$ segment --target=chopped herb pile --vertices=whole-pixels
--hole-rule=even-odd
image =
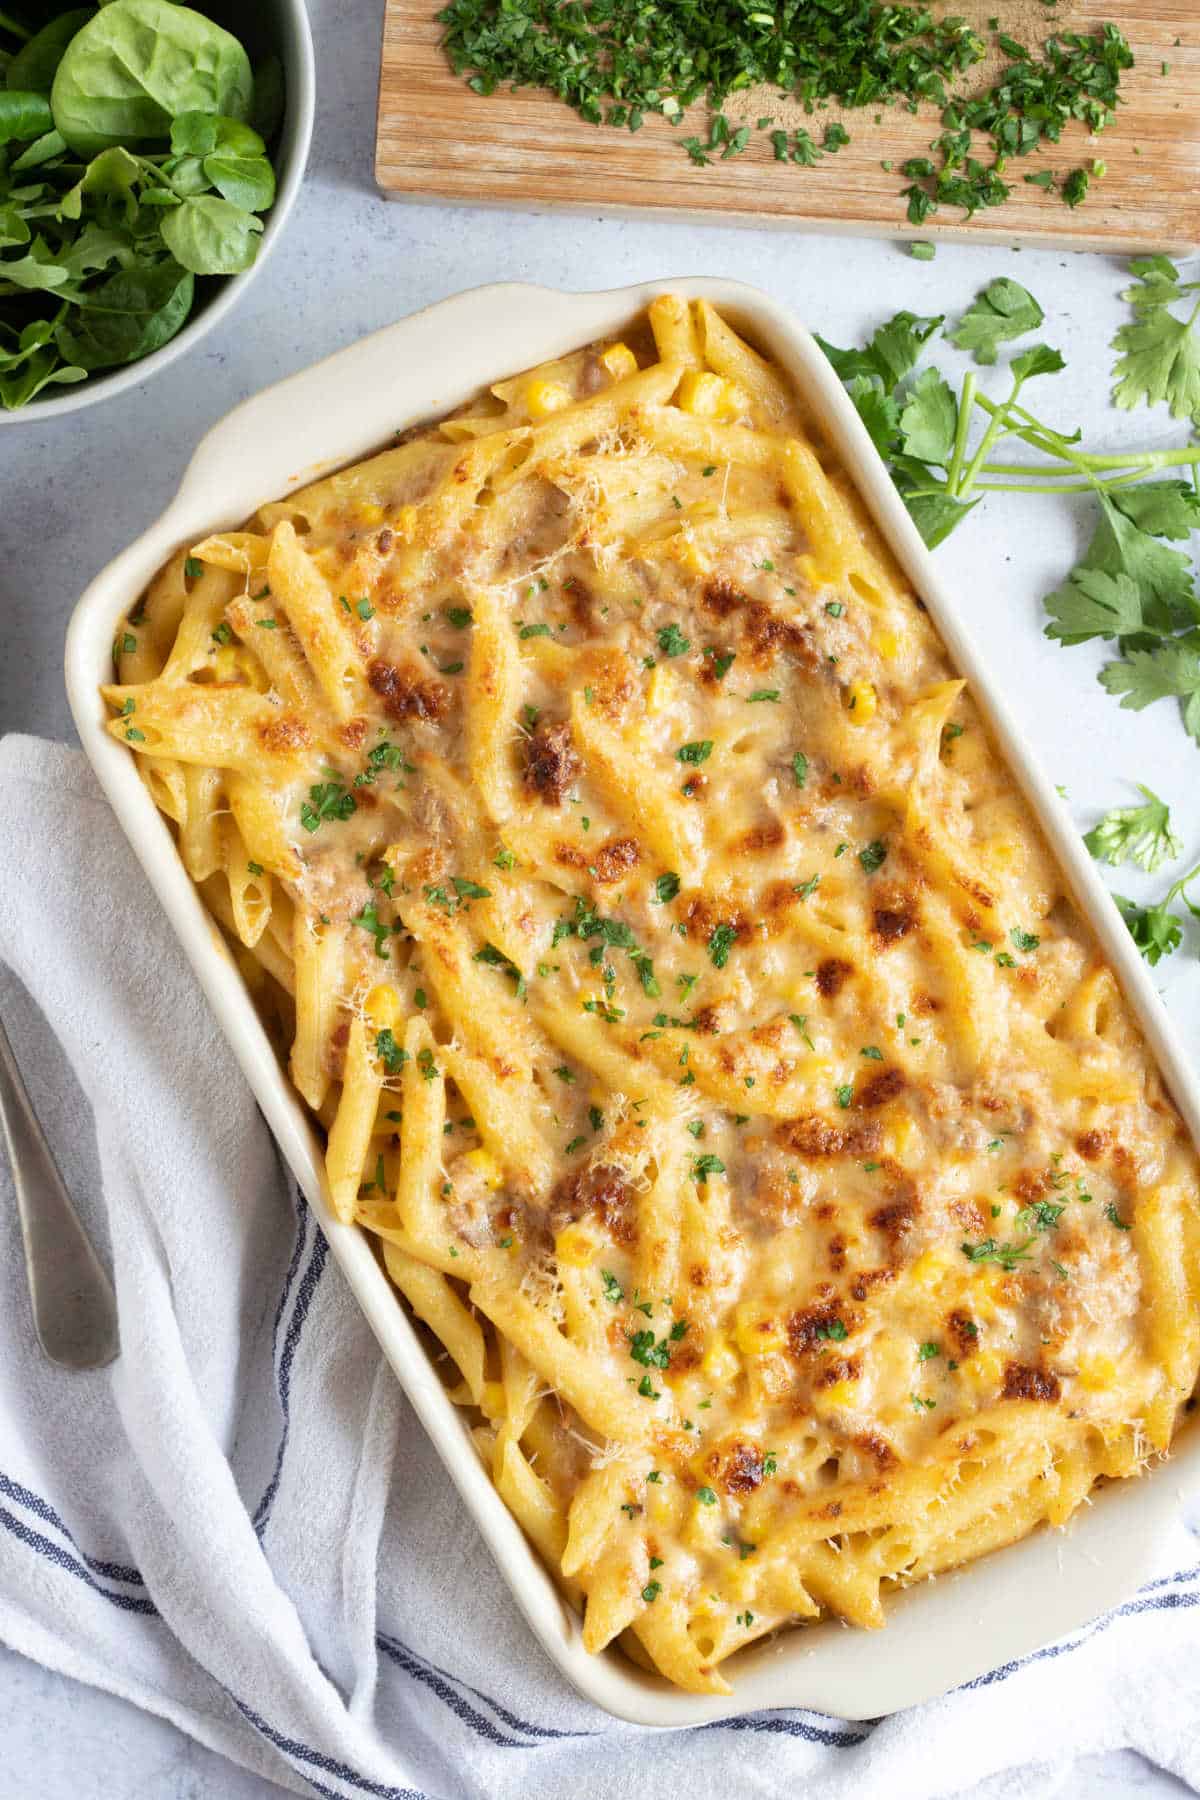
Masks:
[[[921,104],[938,110],[942,129],[931,142],[932,154],[902,163],[908,219],[918,225],[944,204],[973,212],[1001,204],[1012,191],[1004,175],[1010,159],[1056,143],[1072,121],[1098,133],[1111,121],[1133,54],[1113,23],[1087,33],[1058,32],[1034,50],[989,24],[1004,63],[990,87],[968,98],[955,92],[961,79],[988,54],[988,41],[958,16],[935,20],[929,7],[858,0],[781,0],[767,8],[732,0],[596,0],[558,5],[555,0],[452,0],[439,15],[447,59],[475,93],[487,97],[503,85],[548,89],[589,122],[637,132],[652,112],[678,127],[694,102],[708,108],[705,135],[680,136],[680,147],[697,168],[740,156],[751,143],[751,123],[729,120],[723,108],[753,88],[770,87],[812,114],[834,104],[848,111],[896,105],[915,113]],[[827,123],[818,143],[808,129],[772,129],[772,116],[753,119],[753,129],[768,136],[775,162],[810,167],[852,141],[844,123]],[[1088,191],[1089,172],[1076,167],[1061,180],[1061,199],[1075,207]],[[1046,167],[1025,180],[1047,192],[1055,190],[1055,172]]]

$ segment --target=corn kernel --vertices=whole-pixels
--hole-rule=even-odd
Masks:
[[[584,1268],[590,1265],[596,1253],[596,1244],[587,1229],[576,1222],[567,1226],[555,1238],[555,1251],[559,1263],[578,1268]]]
[[[644,1504],[647,1517],[654,1524],[664,1526],[673,1523],[676,1506],[675,1499],[661,1483],[647,1485]]]
[[[786,1341],[786,1335],[776,1316],[768,1310],[754,1303],[744,1303],[737,1308],[734,1333],[737,1344],[744,1355],[751,1356],[765,1355],[782,1348]]]
[[[718,1382],[728,1382],[735,1379],[741,1367],[740,1358],[723,1334],[717,1333],[702,1358],[701,1368],[703,1373],[712,1380]]]
[[[480,1147],[469,1151],[463,1159],[467,1166],[480,1175],[486,1186],[492,1190],[499,1188],[503,1181],[503,1173],[496,1159],[487,1149]]]
[[[895,632],[887,628],[879,628],[873,636],[873,647],[878,655],[885,660],[892,661],[896,658],[900,646]]]
[[[688,370],[681,379],[677,401],[682,410],[695,416],[724,421],[735,419],[745,413],[749,406],[748,398],[737,384],[708,371]]]
[[[841,1380],[818,1392],[814,1403],[817,1409],[846,1407],[854,1404],[856,1400],[856,1384],[850,1380]]]
[[[600,362],[615,380],[621,380],[636,373],[638,366],[636,358],[632,350],[623,343],[618,342],[610,346],[600,354]]]
[[[933,1293],[942,1283],[947,1273],[948,1265],[944,1253],[934,1250],[928,1250],[915,1260],[908,1272],[908,1280],[914,1286]]]
[[[1101,1354],[1095,1354],[1080,1358],[1078,1374],[1081,1384],[1090,1391],[1101,1391],[1111,1386],[1116,1377],[1116,1364],[1111,1357]]]
[[[646,704],[649,711],[653,713],[661,712],[669,702],[673,695],[675,684],[671,672],[660,665],[656,665],[651,674],[647,689]]]
[[[688,537],[681,537],[674,551],[675,560],[688,572],[699,575],[705,575],[711,572],[712,564],[711,557],[704,547]]]
[[[906,1154],[912,1149],[917,1136],[916,1126],[910,1115],[904,1114],[889,1123],[885,1131],[884,1146],[887,1154],[897,1158]]]
[[[525,403],[532,418],[543,418],[571,404],[571,394],[564,384],[539,378],[530,381],[525,393]]]
[[[868,724],[875,716],[877,709],[877,694],[873,685],[865,681],[855,681],[850,684],[847,704],[851,722],[860,725]]]
[[[377,503],[361,502],[358,508],[359,519],[362,524],[370,526],[383,524],[386,515],[383,507]]]
[[[231,646],[223,646],[217,650],[213,658],[213,671],[216,681],[220,683],[236,683],[240,678],[237,651]]]
[[[384,982],[372,987],[365,997],[363,1005],[364,1017],[368,1026],[377,1032],[387,1029],[393,1029],[399,1020],[399,1002],[394,990]]]

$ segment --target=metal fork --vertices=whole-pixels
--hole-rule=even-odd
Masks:
[[[76,1370],[100,1367],[116,1358],[119,1348],[116,1304],[111,1284],[79,1219],[33,1109],[4,1027],[0,1020],[0,1124],[11,1164],[22,1232],[35,1330],[44,1353],[54,1362]]]

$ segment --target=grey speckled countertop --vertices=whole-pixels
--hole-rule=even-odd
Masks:
[[[73,602],[90,576],[166,504],[200,435],[239,399],[369,331],[461,288],[501,279],[525,279],[576,290],[689,273],[735,276],[767,288],[833,341],[847,343],[900,306],[927,313],[958,310],[997,272],[1014,272],[1037,294],[1048,314],[1043,336],[1066,353],[1071,367],[1046,393],[1046,410],[1099,442],[1118,440],[1131,427],[1106,407],[1107,344],[1120,317],[1121,266],[1103,257],[941,246],[933,263],[915,263],[894,243],[711,229],[682,224],[387,205],[374,191],[371,172],[381,6],[377,0],[310,0],[318,52],[319,116],[309,177],[282,245],[234,315],[185,360],[135,391],[55,424],[0,431],[0,729],[71,736],[60,671],[63,634]],[[1102,809],[1129,799],[1125,781],[1143,780],[1170,799],[1190,855],[1200,843],[1200,763],[1167,704],[1135,716],[1119,712],[1093,679],[1102,658],[1089,647],[1065,652],[1043,641],[1039,598],[1067,569],[1083,536],[1082,508],[1011,497],[989,503],[939,554],[967,618],[1040,756],[1084,828]],[[282,1791],[232,1768],[164,1723],[0,1650],[0,1800],[260,1800]],[[1057,1768],[1048,1743],[1047,1764],[1021,1792],[1079,1800],[1134,1793],[1162,1797],[1185,1790],[1129,1753]],[[1160,969],[1171,1010],[1200,1058],[1200,962],[1194,955]],[[1181,441],[1158,414],[1137,419],[1139,436]],[[1016,1792],[1010,1784],[988,1784],[989,1800]]]

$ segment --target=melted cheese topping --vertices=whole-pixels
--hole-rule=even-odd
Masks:
[[[296,1081],[330,1127],[333,1196],[378,1234],[395,1281],[455,1356],[481,1453],[543,1555],[587,1601],[586,1640],[596,1648],[627,1628],[676,1682],[720,1690],[717,1662],[766,1630],[828,1611],[877,1625],[881,1593],[1067,1516],[1099,1476],[1131,1473],[1168,1442],[1197,1377],[1196,1159],[1119,992],[944,649],[785,385],[710,309],[664,300],[624,344],[597,346],[507,382],[452,420],[282,502],[163,572],[111,697],[213,905],[296,1000]],[[206,863],[203,820],[233,812]]]

